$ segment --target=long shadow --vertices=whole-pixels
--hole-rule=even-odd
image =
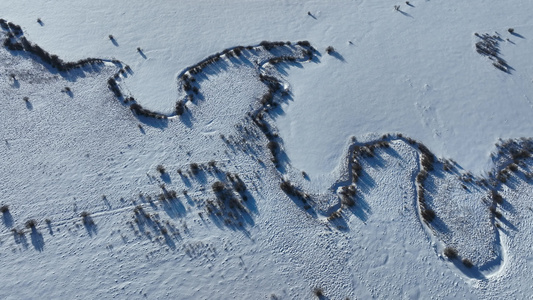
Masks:
[[[54,235],[53,228],[52,230],[51,222],[47,222],[47,228],[49,232],[50,235]]]
[[[160,175],[161,180],[167,184],[171,184],[172,182],[170,175],[166,172],[165,172]]]
[[[349,225],[348,224],[344,216],[341,215],[341,216],[334,218],[332,218],[328,219],[331,225],[335,226],[335,228],[341,231],[346,232],[350,231]]]
[[[177,218],[185,216],[187,212],[185,207],[179,199],[175,198],[173,199],[167,199],[163,201],[161,201],[162,206],[165,212],[169,217],[174,219]]]
[[[141,51],[139,48],[138,53],[140,54],[143,59],[147,59],[147,57],[144,53],[142,49]]]
[[[357,186],[361,191],[361,192],[365,194],[369,193],[372,188],[375,187],[375,181],[365,170],[365,168],[363,168],[359,177],[357,181]]]
[[[524,39],[525,39],[525,37],[515,32],[510,33],[514,36]]]
[[[38,231],[36,227],[33,227],[31,230],[31,241],[34,248],[40,252],[42,252],[44,249],[44,239],[42,234]]]
[[[86,78],[85,72],[100,72],[105,66],[104,62],[95,62],[88,65],[80,66],[74,68],[67,71],[60,71],[48,63],[44,61],[38,56],[32,53],[22,51],[14,50],[8,50],[9,53],[14,56],[18,56],[35,61],[45,67],[50,74],[58,75],[67,80],[71,82],[76,82],[78,78]]]
[[[518,227],[517,229],[509,220],[502,215],[501,217],[497,218],[502,223],[509,228],[514,231],[518,231]]]
[[[220,228],[227,228],[236,231],[240,231],[244,233],[247,237],[251,236],[246,228],[249,226],[254,226],[255,222],[252,216],[247,209],[248,206],[246,202],[241,207],[232,206],[227,203],[221,207],[216,207],[212,205],[208,204],[208,216],[210,220],[212,220],[215,225]]]
[[[192,185],[192,184],[188,176],[183,174],[184,173],[180,174],[181,179],[183,182],[187,187],[191,187]]]
[[[168,247],[169,246],[172,250],[176,249],[176,244],[172,238],[169,234],[165,232],[164,234],[163,232],[163,236]]]
[[[378,168],[382,169],[385,168],[386,164],[384,163],[386,163],[385,159],[383,159],[379,152],[380,150],[375,151],[375,152],[373,157],[365,159],[368,165],[368,167],[371,167],[375,169]]]
[[[168,119],[158,119],[137,114],[133,113],[134,116],[141,122],[146,125],[163,130],[167,128],[168,126]]]
[[[182,114],[179,118],[183,125],[184,125],[188,128],[192,128],[193,124],[193,118],[189,110],[187,109],[184,114]]]
[[[339,53],[336,51],[332,51],[334,52],[330,53],[330,55],[343,62],[345,62],[345,60],[343,56]]]
[[[372,214],[372,210],[367,201],[361,196],[357,196],[355,199],[355,205],[351,207],[346,208],[362,221],[365,222],[367,221],[370,214]]]
[[[477,279],[480,280],[485,280],[486,278],[477,266],[474,266],[470,268],[466,267],[462,261],[458,258],[453,258],[455,259],[451,259],[451,261],[457,269],[459,269],[462,273],[471,278]]]
[[[119,45],[119,44],[116,40],[115,38],[112,38],[110,39],[114,46],[118,47]]]
[[[14,77],[12,87],[17,88],[21,87],[20,86],[20,84],[19,80],[18,80],[15,78]]]
[[[31,102],[29,101],[25,101],[26,108],[29,110],[33,110],[33,106]]]
[[[18,244],[22,245],[24,249],[26,249],[28,248],[28,244],[27,239],[24,232],[21,230],[12,229],[14,240],[16,244]]]
[[[397,11],[399,12],[403,15],[411,18],[415,18],[413,16],[407,13],[400,10]]]
[[[425,223],[428,225],[432,228],[442,233],[450,233],[450,229],[449,228],[443,220],[437,215],[436,215],[431,222]]]
[[[82,217],[82,222],[88,234],[92,237],[92,236],[97,234],[98,232],[97,226],[94,221],[92,217],[88,214],[83,214]]]
[[[14,225],[14,221],[12,216],[9,210],[6,211],[2,213],[2,214],[4,225],[7,227],[12,227]]]

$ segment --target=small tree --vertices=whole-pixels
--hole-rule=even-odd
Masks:
[[[332,46],[331,46],[329,46],[326,48],[326,52],[327,54],[331,54],[336,51],[335,50]]]
[[[323,289],[321,288],[316,287],[313,291],[314,295],[320,298],[324,296]]]
[[[33,219],[30,219],[32,220],[28,220],[25,224],[25,227],[29,229],[34,229],[36,227],[37,221]]]
[[[164,174],[166,171],[163,165],[159,164],[158,166],[157,164],[156,170],[162,174]]]

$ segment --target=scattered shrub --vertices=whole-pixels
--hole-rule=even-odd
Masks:
[[[508,31],[509,33],[513,34],[514,32],[514,28],[509,28]]]
[[[7,205],[2,205],[0,208],[0,212],[4,213],[8,213],[9,211],[9,206]]]
[[[326,48],[326,52],[327,54],[331,54],[336,51],[335,50],[332,46],[331,46],[329,46]]]

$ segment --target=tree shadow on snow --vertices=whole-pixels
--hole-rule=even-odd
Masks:
[[[31,230],[31,241],[34,248],[40,252],[42,252],[44,249],[44,239],[42,234],[38,231],[36,227],[33,227]]]
[[[2,213],[3,221],[4,225],[7,227],[12,227],[14,225],[14,221],[12,216],[9,210],[6,211]]]

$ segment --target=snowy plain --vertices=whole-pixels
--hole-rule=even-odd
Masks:
[[[486,1],[448,2],[431,0],[406,3],[355,1],[309,1],[305,3],[252,1],[198,1],[190,3],[131,1],[95,1],[73,4],[69,1],[0,3],[3,18],[21,26],[27,39],[68,62],[90,57],[119,60],[132,68],[120,77],[120,89],[146,108],[170,115],[183,94],[177,77],[184,69],[221,50],[239,45],[257,45],[262,41],[308,41],[318,50],[313,60],[274,70],[291,93],[270,120],[279,132],[289,167],[283,173],[271,163],[266,139],[246,116],[267,89],[258,79],[258,63],[270,55],[254,50],[245,55],[250,64],[224,58],[228,67],[212,73],[199,83],[204,98],[188,105],[187,117],[156,121],[136,116],[108,90],[107,81],[120,68],[108,62],[99,71],[87,70],[66,74],[59,73],[34,57],[1,49],[2,137],[2,205],[10,205],[1,225],[2,298],[49,298],[304,299],[314,297],[313,289],[322,288],[325,299],[354,299],[526,299],[533,295],[530,282],[533,275],[531,181],[520,173],[498,188],[504,199],[504,218],[496,230],[481,199],[490,192],[487,188],[463,187],[454,175],[431,176],[433,207],[448,230],[434,230],[420,219],[416,203],[417,189],[413,179],[419,170],[419,153],[402,140],[391,140],[390,150],[377,150],[377,157],[360,160],[365,171],[354,209],[335,222],[328,220],[328,207],[338,196],[328,189],[346,171],[343,164],[352,136],[364,144],[389,133],[400,133],[424,143],[437,157],[455,159],[459,170],[481,176],[497,167],[490,155],[499,139],[533,137],[533,62],[529,59],[533,36],[532,1],[516,3]],[[208,215],[206,202],[215,197],[210,186],[222,176],[207,165],[213,160],[225,172],[238,173],[249,189],[249,199],[237,225]],[[288,176],[308,191],[329,199],[312,214],[281,191],[279,182]],[[496,69],[488,58],[476,52],[477,34],[501,35],[499,50],[511,68],[509,73]],[[483,267],[472,271],[442,255],[444,245],[451,245]],[[172,201],[158,201],[162,185],[180,195]],[[246,128],[254,138],[240,143],[241,128]],[[199,162],[202,171],[194,175],[189,164]],[[24,228],[25,221],[37,219],[37,227]],[[531,172],[531,158],[519,169]],[[327,45],[336,48],[332,56],[324,51]],[[161,175],[155,166],[163,165],[168,173]],[[298,176],[302,170],[308,174],[308,179]],[[141,216],[139,205],[150,217]],[[61,91],[68,85],[72,95]],[[79,217],[85,210],[91,217]]]

